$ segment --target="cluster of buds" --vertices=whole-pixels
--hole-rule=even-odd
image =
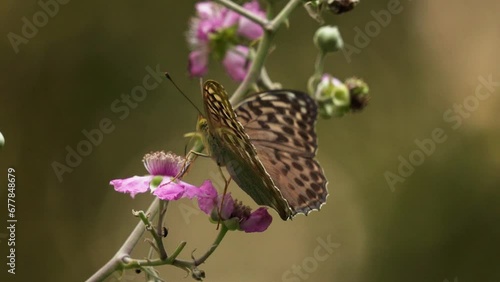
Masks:
[[[317,86],[316,91],[314,95],[316,100],[318,103],[320,115],[324,118],[341,117],[348,113],[360,111],[367,106],[369,99],[368,91],[369,91],[367,84],[363,80],[356,78],[348,78],[344,83],[328,74],[324,74]]]

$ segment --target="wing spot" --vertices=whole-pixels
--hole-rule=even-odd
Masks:
[[[293,139],[293,142],[295,146],[299,147],[303,147],[303,145],[300,141],[299,139]]]
[[[309,140],[309,137],[310,135],[306,133],[307,132],[301,130],[300,132],[299,130],[299,135],[305,140]]]
[[[283,126],[282,129],[285,133],[292,135],[296,134],[295,133],[295,130],[294,132],[293,128],[287,126]]]
[[[270,128],[270,127],[266,122],[259,120],[258,123],[263,129],[269,130]]]
[[[302,182],[299,178],[295,178],[294,181],[298,184],[296,185],[303,186],[304,186],[303,180]]]
[[[306,204],[308,200],[305,196],[301,194],[300,196],[299,194],[298,200],[298,204],[301,205]]]
[[[292,162],[293,167],[298,170],[301,171],[305,170],[304,169],[300,164],[296,162]]]
[[[315,182],[319,181],[320,177],[318,172],[314,171],[310,173],[310,175],[314,182],[315,180]]]
[[[304,174],[301,173],[300,176],[302,179],[303,180],[307,182],[310,180],[309,177],[308,177]]]
[[[267,117],[267,122],[272,123],[279,123],[279,121],[277,119],[275,114],[268,114]]]
[[[311,182],[311,187],[314,191],[318,192],[321,191],[321,188],[319,184],[313,182],[312,184]]]
[[[316,194],[313,190],[309,189],[307,189],[306,192],[307,196],[311,199],[313,199],[317,198]]]
[[[287,137],[286,138],[283,134],[279,133],[276,133],[277,137],[276,138],[276,142],[285,142],[285,143],[289,141]]]
[[[286,116],[282,118],[284,119],[283,120],[289,125],[293,126],[294,124],[294,119],[290,117]]]

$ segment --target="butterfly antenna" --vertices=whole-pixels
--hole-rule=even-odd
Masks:
[[[203,114],[200,110],[193,102],[180,88],[174,81],[171,77],[167,71],[165,74],[165,75],[167,79],[171,81],[171,82],[174,86],[189,102],[199,113],[200,115],[204,115]]]

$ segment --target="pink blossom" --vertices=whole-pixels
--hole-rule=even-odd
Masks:
[[[192,198],[196,195],[198,188],[195,186],[175,178],[178,175],[185,164],[184,158],[175,155],[170,152],[166,153],[162,151],[144,155],[143,163],[150,174],[143,176],[135,176],[123,179],[117,179],[110,181],[110,185],[114,186],[115,191],[130,194],[133,198],[137,194],[149,191],[162,200],[177,200],[181,198]]]
[[[189,64],[188,69],[191,76],[202,76],[206,74],[208,70],[208,63],[212,57],[218,60],[222,60],[226,70],[233,79],[240,81],[244,79],[248,68],[249,62],[247,57],[249,41],[256,40],[262,36],[264,31],[260,25],[253,22],[245,17],[218,4],[208,1],[196,3],[196,16],[192,18],[189,30],[187,34],[187,38],[191,51],[189,55]],[[244,4],[243,7],[257,15],[265,19],[265,13],[261,9],[258,1],[254,0]],[[244,55],[237,55],[239,53]]]
[[[249,49],[245,46],[239,45],[232,49],[227,52],[225,57],[222,62],[227,72],[233,80],[238,81],[243,81],[248,71],[250,63],[248,57]]]
[[[197,196],[199,208],[209,215],[218,217],[220,211],[221,220],[224,224],[226,222],[228,223],[236,221],[238,224],[238,229],[248,233],[257,232],[263,232],[268,228],[272,221],[271,215],[267,212],[267,208],[262,207],[252,212],[250,208],[233,199],[230,193],[228,193],[224,196],[224,200],[222,208],[220,207],[221,203],[222,195],[218,195],[216,190],[210,181],[205,181],[198,190]]]

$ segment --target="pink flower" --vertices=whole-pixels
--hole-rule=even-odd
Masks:
[[[228,73],[233,80],[238,81],[243,81],[248,71],[249,65],[248,53],[249,51],[248,47],[239,45],[232,49],[227,52],[225,57],[222,63]]]
[[[228,226],[232,226],[236,223],[235,229],[241,230],[248,233],[257,232],[263,232],[268,228],[272,221],[271,215],[267,212],[267,208],[262,207],[252,212],[250,208],[233,199],[229,193],[225,195],[222,208],[220,207],[222,198],[217,192],[210,181],[205,181],[200,187],[197,194],[198,204],[201,210],[212,217],[214,220],[218,220],[219,212],[219,208],[221,208],[220,213],[222,223]]]
[[[250,41],[256,40],[262,36],[264,31],[261,26],[234,12],[218,4],[208,1],[196,3],[196,16],[191,19],[190,29],[187,34],[188,43],[191,49],[188,68],[191,76],[202,76],[207,74],[210,57],[220,60],[222,59],[226,70],[233,79],[241,81],[245,77],[247,70],[248,62],[248,47],[241,44],[248,45]],[[258,1],[254,0],[243,5],[243,7],[257,15],[265,18],[265,14],[260,8]],[[237,52],[242,53],[244,56],[234,56]]]
[[[123,179],[117,179],[110,181],[110,185],[114,186],[115,191],[124,193],[128,193],[133,197],[139,193],[143,193],[150,191],[159,198],[163,200],[177,200],[181,198],[192,198],[196,195],[198,188],[192,185],[174,178],[178,176],[185,163],[185,159],[170,152],[166,153],[162,151],[160,152],[153,152],[144,156],[143,163],[150,174],[143,176],[135,176]]]
[[[263,34],[263,30],[261,26],[245,17],[240,16],[239,20],[238,29],[238,33],[243,36],[251,40],[259,39]],[[243,7],[261,17],[266,18],[264,13],[261,9],[258,1],[255,0],[244,4]]]

